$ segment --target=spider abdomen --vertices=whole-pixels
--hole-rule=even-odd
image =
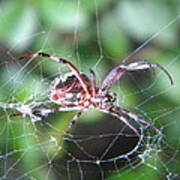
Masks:
[[[73,73],[69,73],[62,75],[55,79],[52,83],[49,89],[49,99],[56,104],[64,106],[76,106],[82,104],[85,98],[86,98],[86,94],[81,85],[79,81]],[[82,76],[88,85],[90,85],[90,81],[86,75],[82,73]]]

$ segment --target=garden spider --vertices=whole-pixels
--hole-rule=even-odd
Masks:
[[[54,79],[49,88],[49,99],[51,103],[61,106],[57,108],[36,108],[37,105],[29,112],[25,110],[20,112],[21,115],[29,115],[34,117],[35,119],[41,117],[46,116],[50,113],[65,111],[78,111],[76,115],[73,118],[68,127],[66,132],[69,132],[74,124],[78,121],[82,113],[93,108],[97,109],[113,116],[117,118],[127,125],[135,134],[139,136],[138,130],[132,125],[128,121],[126,117],[130,117],[136,121],[148,125],[149,123],[142,119],[140,116],[126,110],[116,105],[115,106],[116,97],[115,93],[109,92],[109,90],[113,84],[119,80],[126,72],[140,70],[151,69],[158,68],[165,72],[173,85],[172,79],[170,75],[163,67],[158,64],[152,64],[144,60],[127,64],[127,65],[123,64],[118,66],[111,70],[109,74],[104,79],[101,86],[97,88],[96,81],[96,76],[94,72],[90,70],[91,77],[89,78],[83,73],[78,70],[72,63],[64,59],[51,55],[41,52],[35,54],[22,56],[18,59],[32,58],[41,57],[48,58],[59,63],[65,64],[71,71],[71,72],[60,76]],[[45,105],[45,103],[40,103],[41,105]]]

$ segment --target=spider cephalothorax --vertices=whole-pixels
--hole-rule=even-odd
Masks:
[[[118,66],[111,70],[109,74],[105,78],[99,88],[96,84],[96,77],[94,72],[90,69],[90,79],[85,74],[81,72],[70,62],[64,59],[51,55],[44,53],[37,53],[30,55],[25,55],[19,59],[41,57],[48,58],[56,62],[65,64],[71,71],[71,73],[65,74],[58,77],[51,83],[49,90],[49,96],[50,102],[58,105],[58,108],[44,108],[35,106],[32,112],[27,111],[29,112],[24,115],[31,115],[34,119],[38,115],[42,116],[46,116],[50,113],[58,112],[63,111],[70,111],[77,110],[78,112],[73,118],[67,130],[68,131],[71,129],[73,124],[78,120],[80,116],[83,112],[93,108],[97,109],[113,116],[119,119],[123,122],[137,135],[139,135],[139,131],[129,123],[127,117],[130,117],[136,121],[140,122],[144,124],[149,124],[139,116],[120,107],[113,102],[117,99],[116,98],[115,94],[109,91],[112,85],[120,79],[126,72],[133,71],[158,68],[164,72],[169,78],[172,84],[173,83],[172,79],[170,75],[163,67],[158,64],[152,64],[148,62],[143,60],[127,64],[123,64]],[[12,103],[11,105],[5,105],[10,108],[15,107]],[[47,104],[42,102],[43,103],[38,103],[40,106]]]

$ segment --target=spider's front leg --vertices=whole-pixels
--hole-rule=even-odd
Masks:
[[[27,58],[31,58],[42,57],[50,59],[53,61],[64,64],[71,70],[79,81],[82,87],[87,94],[91,94],[90,93],[88,89],[85,81],[82,75],[78,69],[70,62],[62,58],[56,56],[41,52],[38,52],[38,53],[27,55],[25,55],[19,58],[19,60],[21,60]]]
[[[116,82],[127,72],[132,71],[143,70],[150,69],[154,69],[158,68],[164,72],[168,77],[172,85],[173,83],[173,81],[171,76],[166,69],[161,66],[162,65],[156,64],[152,64],[146,61],[142,60],[143,61],[134,62],[127,65],[119,65],[119,66],[114,68],[106,77],[103,82],[101,87],[102,91],[106,91],[107,90]]]

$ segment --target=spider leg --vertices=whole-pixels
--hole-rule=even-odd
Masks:
[[[139,116],[135,114],[132,113],[120,108],[121,107],[115,106],[113,106],[109,109],[98,109],[100,110],[117,118],[127,125],[137,136],[141,136],[140,135],[137,129],[134,127],[129,123],[127,118],[125,117],[129,117],[128,116],[135,120],[135,121],[139,121],[144,123],[143,124],[149,125],[149,123],[141,119],[139,119]]]
[[[158,68],[165,73],[168,77],[172,85],[173,83],[173,81],[171,76],[166,69],[161,66],[162,65],[156,64],[152,64],[146,61],[142,60],[143,61],[134,62],[127,65],[119,65],[119,66],[114,68],[105,78],[102,84],[101,89],[102,91],[106,91],[107,90],[116,82],[123,76],[126,72],[139,70],[154,69]]]
[[[68,108],[60,107],[60,108],[44,109],[35,109],[33,113],[33,115],[38,116],[49,116],[47,115],[51,113],[70,111],[75,111],[79,110],[75,116],[73,118],[71,122],[70,122],[66,131],[66,133],[69,133],[70,132],[72,128],[76,123],[80,117],[81,115],[86,109],[82,109],[81,107],[76,107]]]
[[[92,83],[92,93],[93,97],[95,97],[96,91],[96,77],[95,73],[91,68],[90,70],[91,77]]]
[[[57,108],[39,108],[32,110],[32,114],[39,116],[46,117],[50,114],[53,113],[61,112],[65,112],[74,111],[81,110],[81,108],[79,107],[71,107],[73,108],[65,107],[59,107]]]
[[[48,58],[59,63],[63,63],[63,64],[67,65],[68,68],[73,72],[74,72],[74,74],[81,84],[82,87],[87,94],[90,94],[85,81],[84,80],[81,74],[77,68],[70,62],[62,58],[56,57],[58,56],[50,55],[42,52],[38,52],[40,53],[37,53],[29,55],[25,55],[19,58],[19,60],[21,60],[27,58],[32,58],[41,57]]]
[[[10,115],[11,117],[20,116],[30,116],[37,117],[38,121],[40,118],[38,116],[42,117],[46,117],[47,116],[51,113],[61,112],[74,111],[80,110],[83,108],[81,107],[71,107],[66,108],[68,107],[49,108],[42,108],[37,106],[44,105],[51,103],[48,101],[46,102],[37,102],[37,104],[35,103],[26,104],[20,103],[6,103],[0,102],[0,108],[5,109],[10,109],[18,111],[19,113],[14,114]],[[36,121],[35,119],[34,121]]]
[[[121,108],[121,112],[128,115],[130,117],[136,121],[138,121],[148,126],[150,125],[150,123],[144,120],[138,115],[136,114]]]
[[[71,122],[70,122],[66,131],[66,133],[69,133],[80,117],[84,111],[83,109],[79,111],[73,118]]]

